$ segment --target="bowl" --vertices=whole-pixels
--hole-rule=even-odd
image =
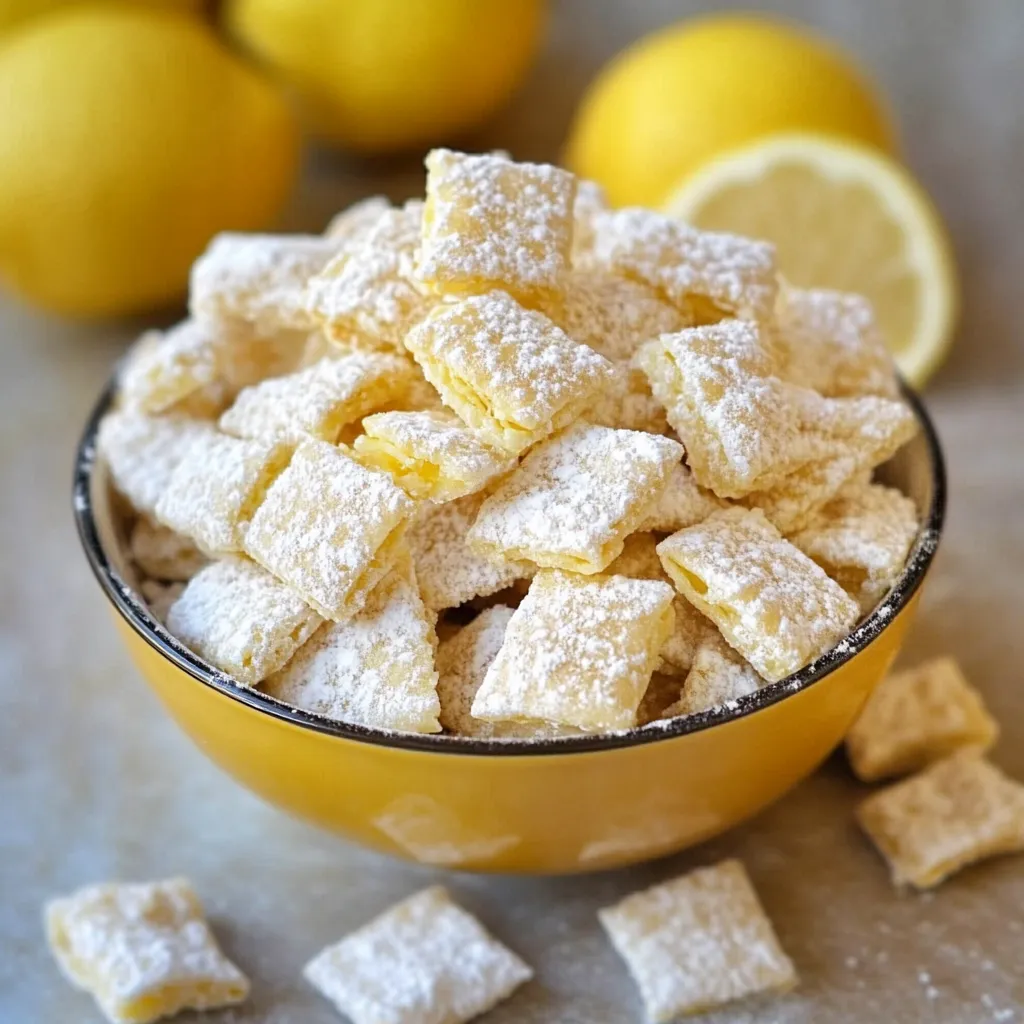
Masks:
[[[567,737],[514,745],[502,741],[392,733],[325,720],[237,684],[186,649],[155,619],[132,587],[123,522],[104,461],[96,454],[96,430],[115,393],[111,382],[90,416],[76,457],[73,511],[83,547],[132,659],[169,713],[207,756],[247,788],[277,807],[365,846],[425,864],[477,871],[548,874],[607,869],[669,854],[719,834],[766,807],[811,773],[840,743],[868,695],[890,667],[910,623],[939,539],[945,504],[944,468],[940,448],[928,415],[914,394],[905,392],[922,429],[880,472],[917,502],[922,524],[906,565],[890,594],[841,644],[804,669],[726,707],[611,735]]]

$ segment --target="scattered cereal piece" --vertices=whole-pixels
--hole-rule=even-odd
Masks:
[[[614,906],[599,911],[598,916],[616,950],[623,957],[639,989],[649,1019],[660,1024],[685,1014],[694,1014],[756,994],[787,991],[797,985],[796,969],[783,951],[744,868],[739,860],[727,860],[628,896]]]
[[[133,562],[146,576],[165,581],[187,581],[206,564],[207,560],[190,539],[153,521],[148,517],[142,514],[133,526],[129,541],[129,549]]]
[[[63,974],[75,985],[88,991],[111,1024],[145,1024],[187,1009],[210,1010],[244,1001],[250,991],[247,977],[222,954],[205,920],[203,908],[190,883],[181,878],[151,883],[111,883],[89,886],[47,904],[44,915],[48,944]]]
[[[539,566],[590,574],[601,571],[622,551],[624,540],[636,527],[659,490],[666,485],[670,467],[682,457],[682,446],[667,438],[634,431],[624,431],[578,423],[532,450],[517,469],[486,499],[468,536],[470,546],[491,559],[528,560]]]
[[[671,467],[667,485],[659,493],[647,510],[636,530],[643,532],[652,531],[666,533],[672,533],[702,521],[714,512],[727,507],[728,503],[698,485],[691,471],[680,461]]]
[[[605,190],[597,182],[587,179],[577,179],[577,186],[573,209],[572,264],[576,267],[593,263],[593,255],[596,239],[596,223],[598,216],[609,211]]]
[[[663,717],[668,718],[695,713],[728,704],[759,689],[765,683],[752,666],[727,644],[717,629],[710,625],[703,632],[696,646],[679,700],[664,712]]]
[[[868,782],[916,771],[964,747],[971,747],[983,752],[993,745],[998,735],[998,725],[986,710],[980,695],[968,682],[954,659],[943,657],[928,661],[912,669],[890,674],[874,691],[845,739],[851,765],[858,778]]]
[[[270,677],[262,687],[271,697],[334,720],[376,728],[428,734],[440,731],[437,674],[434,669],[433,626],[417,590],[410,565],[398,563],[371,592],[362,609],[346,622],[324,624],[281,671]]]
[[[701,231],[672,218],[641,208],[627,208],[600,215],[595,223],[595,257],[605,266],[658,290],[671,302],[684,310],[698,309],[703,315],[717,319],[730,315],[746,320],[768,321],[771,317],[778,289],[774,247],[770,244],[732,235]]]
[[[590,395],[609,382],[613,371],[610,363],[588,347],[573,341],[544,315],[520,307],[506,292],[497,291],[438,306],[406,336],[405,343],[444,402],[487,444],[517,454],[572,421],[580,413]]]
[[[910,884],[919,889],[931,888],[964,867],[987,857],[1024,850],[1024,786],[1009,778],[974,751],[959,751],[918,774],[882,790],[862,801],[857,812],[859,823],[889,863],[894,885]]]
[[[426,411],[410,412],[392,411],[369,416],[362,423],[364,434],[354,442],[356,457],[365,465],[386,471],[411,497],[443,503],[478,491],[494,478],[511,470],[516,464],[515,458],[486,446],[456,417],[446,411]]]
[[[156,414],[164,412],[196,392],[214,383],[218,370],[215,342],[208,327],[188,319],[166,332],[147,331],[133,347],[119,375],[120,393],[126,404],[146,414]]]
[[[339,242],[319,236],[248,234],[226,232],[216,236],[193,266],[190,281],[190,311],[198,318],[234,324],[248,324],[260,334],[269,337],[282,330],[308,330],[314,326],[305,305],[306,283],[325,266],[338,250]]]
[[[732,507],[715,513],[699,524],[677,532],[657,546],[661,561],[680,593],[718,626],[726,640],[766,679],[774,682],[795,672],[835,645],[859,618],[859,608],[821,568],[781,536],[759,511]]]
[[[194,576],[167,614],[167,627],[184,645],[243,685],[253,686],[285,665],[323,621],[296,593],[249,560],[241,557],[232,557],[212,563]]]
[[[168,613],[185,589],[185,583],[181,582],[162,583],[151,579],[144,579],[140,584],[139,589],[152,615],[162,624],[166,624]]]
[[[364,467],[337,448],[323,441],[307,440],[297,448],[289,466],[274,481],[252,519],[245,537],[245,552],[295,590],[327,619],[342,622],[355,614],[390,567],[407,520],[415,506],[387,475]]]
[[[309,436],[335,443],[342,428],[400,396],[412,381],[414,369],[407,359],[381,353],[354,353],[336,358],[328,358],[290,375],[266,380],[242,391],[220,420],[220,428],[236,436],[298,442]]]
[[[531,564],[510,562],[496,563],[475,553],[467,544],[466,535],[485,497],[481,492],[443,505],[428,505],[422,508],[410,524],[407,536],[422,596],[427,607],[436,611],[455,607],[477,597],[493,594],[513,584],[516,580],[530,578],[536,570]]]
[[[500,288],[522,297],[554,289],[568,268],[572,241],[575,178],[571,173],[551,165],[518,163],[493,155],[469,155],[445,149],[433,149],[426,158],[427,180],[422,242],[417,265],[419,277],[432,291],[444,294],[477,294]]]
[[[325,238],[348,244],[357,241],[363,241],[380,220],[381,215],[392,208],[390,201],[382,195],[375,195],[360,200],[344,209],[334,216],[323,233]]]
[[[530,967],[486,932],[476,919],[453,902],[444,887],[432,886],[399,903],[341,941],[323,950],[303,969],[305,978],[355,1024],[463,1024],[499,1003],[533,975]]]
[[[636,580],[620,576],[591,578],[555,571],[542,571],[536,576],[527,595],[508,624],[504,644],[488,671],[470,710],[474,717],[497,722],[544,722],[593,732],[630,728],[636,724],[638,707],[674,622],[671,587],[659,581]]]
[[[226,554],[241,551],[246,528],[269,485],[287,465],[292,449],[288,444],[261,440],[243,440],[211,431],[196,438],[171,476],[156,506],[156,518],[164,525],[190,538],[208,555]]]

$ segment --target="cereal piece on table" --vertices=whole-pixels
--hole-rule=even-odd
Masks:
[[[233,324],[248,324],[263,336],[271,336],[281,330],[308,330],[314,326],[305,304],[306,283],[325,266],[338,250],[339,242],[319,236],[254,234],[226,232],[216,236],[193,266],[190,279],[190,310],[197,318]]]
[[[129,550],[133,563],[147,576],[164,581],[187,581],[206,564],[207,560],[190,539],[155,522],[144,514],[138,518],[131,531],[129,542]]]
[[[727,644],[717,629],[710,625],[703,632],[693,654],[690,669],[685,679],[680,699],[663,713],[666,718],[691,714],[728,704],[757,691],[765,683],[752,666]]]
[[[541,571],[535,578],[527,595],[508,624],[504,644],[488,670],[471,708],[472,717],[498,722],[544,722],[592,733],[633,727],[637,720],[637,710],[659,658],[659,653],[674,624],[671,587],[663,582],[631,579],[622,576],[588,577],[556,571]]]
[[[872,794],[857,809],[858,822],[888,862],[893,883],[924,889],[932,887],[967,865],[995,855],[1024,851],[1024,785],[1004,775],[975,751],[958,752],[911,777]]]
[[[266,380],[242,391],[220,420],[220,429],[240,437],[285,440],[296,444],[308,436],[335,443],[342,428],[402,395],[413,378],[414,368],[406,358],[380,353],[355,353],[337,358],[328,358],[290,375]]]
[[[323,621],[296,593],[257,565],[242,557],[231,557],[211,563],[192,578],[167,615],[167,625],[170,632],[198,655],[245,686],[253,686],[285,665]]]
[[[168,614],[170,609],[182,594],[185,588],[185,583],[181,582],[164,583],[150,579],[145,579],[140,583],[139,590],[153,616],[162,624],[166,624]]]
[[[640,431],[656,434],[667,434],[669,430],[666,414],[663,406],[652,394],[647,377],[641,369],[625,364],[619,364],[614,366],[614,374],[608,385],[591,398],[586,408],[586,420],[594,424],[619,429]]]
[[[379,221],[382,214],[393,208],[391,202],[383,195],[374,195],[358,201],[337,213],[328,224],[323,234],[325,238],[338,242],[350,243],[363,240]]]
[[[69,896],[49,901],[44,912],[47,941],[60,969],[72,984],[89,992],[111,1024],[145,1024],[187,1009],[206,1010],[239,1003],[249,995],[249,980],[221,951],[207,924],[200,901],[188,880],[176,878],[152,883],[107,883],[83,887]]]
[[[477,294],[500,288],[522,297],[556,289],[569,264],[572,241],[575,179],[571,173],[547,164],[516,163],[496,155],[472,155],[436,148],[426,157],[427,179],[422,242],[417,261],[417,275],[432,291],[446,295]]]
[[[414,504],[386,474],[367,469],[338,448],[318,440],[305,440],[297,449],[288,467],[273,483],[249,524],[245,539],[245,551],[269,571],[299,592],[303,598],[326,618],[342,622],[354,615],[390,568]]]
[[[696,311],[704,321],[733,316],[746,320],[768,321],[772,314],[778,289],[775,250],[771,244],[728,234],[702,231],[667,216],[640,208],[625,208],[598,216],[595,227],[595,257],[606,267],[656,289],[683,311]]]
[[[434,668],[433,623],[423,604],[407,559],[401,560],[373,589],[361,610],[345,622],[324,624],[281,671],[267,679],[262,689],[279,700],[330,719],[375,728],[420,733],[440,732],[437,674]]]
[[[895,488],[869,483],[849,486],[814,515],[804,528],[790,537],[791,542],[817,563],[859,603],[862,612],[867,612],[881,600],[899,576],[919,528],[916,505]]]
[[[309,282],[306,301],[313,320],[333,339],[344,342],[354,336],[377,347],[401,349],[402,339],[409,328],[429,310],[436,300],[423,295],[413,281],[413,258],[420,239],[422,203],[412,201],[403,207],[384,210],[373,227],[348,244]]]
[[[248,324],[231,324],[226,326],[220,325],[217,347],[218,372],[226,384],[230,395],[266,379],[290,373],[298,368],[311,333],[307,330],[282,330],[263,336]]]
[[[490,935],[473,916],[454,903],[444,887],[435,885],[403,900],[339,942],[322,950],[303,970],[304,978],[355,1024],[462,1024],[493,1008],[533,975],[531,969],[516,955]]]
[[[681,594],[718,626],[726,640],[768,681],[776,681],[794,673],[838,643],[859,618],[859,607],[820,567],[780,535],[758,510],[732,508],[715,513],[698,525],[679,531],[657,545],[662,564]]]
[[[186,320],[165,332],[147,331],[133,347],[119,375],[120,394],[126,404],[144,413],[155,414],[164,412],[196,392],[214,383],[218,373],[216,345],[209,328],[192,320]]]
[[[786,992],[797,984],[796,969],[781,947],[744,867],[739,860],[726,860],[630,895],[613,906],[598,911],[599,918],[617,952],[624,959],[639,990],[649,1019],[659,1024],[758,994]]]
[[[539,566],[590,574],[602,571],[622,550],[625,538],[634,530],[658,491],[666,485],[670,467],[682,457],[682,446],[667,438],[634,431],[623,431],[580,423],[544,442],[527,455],[517,470],[499,484],[483,504],[468,537],[471,548],[492,559],[527,560]]]
[[[593,180],[585,179],[577,179],[577,187],[573,207],[573,231],[571,261],[575,267],[591,263],[596,240],[596,223],[598,216],[609,211],[606,194],[602,186]]]
[[[892,776],[914,772],[962,748],[970,747],[983,752],[995,744],[999,727],[986,709],[980,695],[969,683],[953,658],[943,657],[925,662],[911,669],[891,674],[875,689],[846,737],[847,754],[855,774],[866,783]]]
[[[582,412],[590,396],[611,380],[613,365],[588,347],[574,341],[544,315],[522,308],[508,293],[497,291],[438,306],[405,337],[405,344],[443,400],[486,444],[517,454],[569,423]]]
[[[697,524],[713,513],[727,507],[728,503],[697,484],[691,471],[681,462],[677,462],[671,468],[667,485],[657,496],[637,527],[637,531],[648,532],[674,533],[680,529]]]
[[[407,536],[422,596],[427,607],[436,611],[455,607],[473,599],[496,593],[519,580],[531,577],[536,569],[531,564],[510,562],[497,563],[475,553],[467,544],[466,535],[485,497],[481,492],[443,505],[425,505],[410,523]]]
[[[212,431],[196,438],[170,478],[156,506],[156,519],[165,526],[192,539],[208,556],[241,551],[245,529],[270,484],[287,465],[292,450],[289,444],[264,440],[244,440]]]
[[[98,453],[106,460],[114,486],[128,501],[136,511],[152,516],[161,496],[165,492],[175,470],[197,438],[207,438],[215,433],[213,426],[206,422],[176,417],[154,418],[129,410],[115,410],[104,417],[99,427],[97,442]]]
[[[365,465],[386,471],[411,497],[443,503],[478,491],[494,478],[511,470],[516,464],[515,458],[485,445],[454,415],[446,411],[427,411],[412,412],[392,411],[369,416],[362,423],[364,434],[353,443],[356,457]]]
[[[784,290],[777,317],[776,339],[783,355],[782,377],[793,382],[812,389],[827,397],[851,396],[873,394],[885,397],[898,397],[899,387],[895,367],[879,331],[870,302],[864,296],[820,289],[808,290],[789,287]]]

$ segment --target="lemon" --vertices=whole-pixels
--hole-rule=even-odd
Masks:
[[[904,168],[877,151],[821,136],[783,133],[724,154],[687,178],[666,202],[666,211],[700,227],[735,232],[772,241],[777,246],[779,266],[786,279],[802,287],[826,287],[863,294],[873,302],[879,324],[903,376],[920,388],[941,361],[951,342],[958,304],[954,260],[945,228],[927,196]]]
[[[711,156],[765,134],[795,129],[840,135],[892,151],[895,133],[881,101],[847,56],[824,40],[786,21],[751,15],[716,15],[685,21],[645,37],[611,61],[587,91],[570,134],[565,160],[579,174],[602,183],[613,205],[660,205],[671,187]]]
[[[321,137],[362,153],[388,152],[416,145],[451,141],[451,135],[474,126],[506,100],[524,76],[541,34],[546,8],[541,0],[307,0],[231,0],[225,15],[234,35],[276,70],[298,95],[312,127]]]
[[[112,6],[74,8],[42,18],[13,33],[0,48],[0,263],[0,279],[25,298],[47,309],[70,314],[120,314],[144,310],[180,296],[191,264],[217,230],[255,230],[271,222],[288,193],[298,166],[298,137],[286,104],[272,86],[224,50],[200,20],[184,15]]]
[[[80,4],[89,0],[0,0],[0,36],[11,28],[43,14],[76,4]],[[199,11],[202,6],[202,0],[122,0],[122,2],[137,4],[141,6],[163,7],[194,11]]]

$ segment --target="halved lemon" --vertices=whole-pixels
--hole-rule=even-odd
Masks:
[[[771,241],[777,246],[780,269],[787,280],[800,287],[826,287],[863,294],[873,302],[879,324],[902,374],[914,387],[921,387],[941,362],[951,342],[958,306],[955,268],[950,243],[940,218],[927,196],[903,167],[876,151],[814,134],[771,135],[713,160],[684,180],[665,203],[665,211],[702,228],[733,232]]]

